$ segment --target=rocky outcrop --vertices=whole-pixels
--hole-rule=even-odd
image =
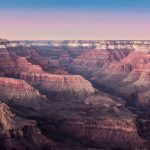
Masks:
[[[2,132],[4,130],[8,130],[8,131],[10,130],[22,128],[27,125],[30,126],[34,126],[36,124],[35,121],[31,121],[23,120],[19,118],[13,114],[11,112],[9,109],[9,107],[4,103],[0,102],[0,128],[1,126],[0,131]]]
[[[40,108],[43,104],[47,102],[47,100],[46,96],[40,94],[38,90],[37,90],[31,86],[26,82],[22,80],[15,79],[9,78],[0,77],[0,96],[3,101],[4,102],[10,105],[21,106],[30,107],[36,109],[36,108]]]
[[[110,97],[108,97],[110,96],[102,93],[100,94],[98,94],[90,96],[85,99],[84,100],[83,102],[87,105],[93,105],[94,107],[98,107],[102,108],[106,107],[105,108],[113,107],[117,106],[115,107],[120,107],[125,105],[123,101],[120,99],[115,98],[115,100]]]
[[[35,87],[36,87],[50,98],[55,99],[60,99],[57,97],[64,97],[65,100],[66,98],[72,100],[75,98],[76,99],[88,96],[89,95],[94,93],[94,91],[95,91],[90,82],[89,82],[80,76],[64,75],[60,75],[44,74],[31,74],[29,75],[25,73],[22,73],[20,77],[21,79],[25,80],[31,84]]]
[[[5,150],[13,150],[11,149],[24,150],[30,149],[33,150],[41,150],[45,147],[46,149],[46,147],[50,149],[53,145],[54,147],[54,143],[46,138],[46,137],[42,135],[41,131],[37,128],[36,123],[35,121],[28,120],[22,119],[18,117],[10,111],[8,106],[5,104],[0,102],[0,147]]]

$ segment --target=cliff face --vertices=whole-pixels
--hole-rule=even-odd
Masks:
[[[114,92],[119,95],[126,98],[129,103],[129,104],[140,107],[142,109],[144,106],[146,111],[150,104],[149,101],[150,94],[149,96],[150,82],[150,75],[149,77],[150,69],[149,67],[150,63],[150,54],[148,53],[135,52],[131,52],[130,54],[119,62],[115,62],[111,64],[107,68],[103,67],[102,70],[104,71],[98,71],[93,74],[93,81],[95,81],[99,86],[106,87],[106,90],[113,89]]]
[[[28,82],[32,85],[34,86],[51,98],[52,98],[52,95],[56,95],[56,96],[60,94],[64,94],[64,98],[65,97],[68,95],[69,98],[69,92],[70,94],[71,95],[84,96],[92,94],[95,91],[91,83],[83,78],[82,76],[78,75],[59,75],[47,73],[40,67],[37,65],[33,65],[27,61],[25,57],[19,58],[18,65],[21,71],[20,72],[20,78]]]
[[[46,96],[40,94],[36,89],[31,86],[26,82],[22,80],[20,80],[9,78],[0,77],[0,96],[3,101],[4,102],[11,105],[22,106],[36,108],[40,108],[42,104],[43,103],[47,101]]]
[[[81,98],[91,94],[95,91],[91,83],[79,75],[58,75],[47,73],[38,65],[32,63],[28,61],[28,58],[19,56],[17,56],[13,50],[4,49],[6,57],[3,56],[3,51],[4,50],[0,51],[0,54],[3,59],[0,60],[0,71],[3,76],[6,76],[18,78],[22,79],[26,81],[33,86],[38,89],[43,93],[47,95],[47,96],[52,99],[56,99],[60,94],[60,97],[64,95],[64,98],[68,98],[71,99],[72,95]]]
[[[58,122],[54,121],[44,122],[46,123],[42,125],[43,127],[43,131],[46,127],[45,131],[46,133],[51,135],[53,137],[58,140],[59,139],[63,140],[63,137],[67,138],[66,139],[75,141],[88,146],[96,147],[103,148],[101,147],[109,148],[111,148],[110,147],[115,149],[116,147],[122,149],[134,149],[142,147],[143,149],[147,147],[144,143],[143,139],[137,134],[137,130],[136,125],[134,121],[129,119],[119,119],[111,118],[113,119],[94,120],[79,118],[69,118],[67,119],[63,119],[58,121]]]
[[[150,97],[150,41],[14,41],[0,40],[0,96],[3,102],[8,104],[11,108],[20,118],[9,114],[13,114],[9,111],[4,111],[4,108],[0,109],[0,116],[2,116],[0,127],[3,127],[1,136],[2,140],[0,143],[6,150],[12,148],[13,142],[16,149],[23,149],[19,144],[24,146],[24,149],[66,149],[87,149],[91,147],[106,149],[139,149],[148,150],[150,137],[149,133]],[[37,121],[37,125],[34,121],[28,122],[29,118]],[[54,147],[54,143],[50,139],[56,142]],[[42,135],[45,134],[48,138]],[[21,118],[26,118],[27,120]]]
[[[44,75],[39,74],[33,75],[35,74],[28,75],[25,73],[26,74],[21,74],[21,76],[20,78],[25,80],[37,88],[50,98],[53,100],[57,99],[58,95],[60,97],[64,97],[64,99],[68,99],[72,100],[74,99],[73,96],[81,99],[89,95],[94,93],[95,90],[89,82],[80,76],[63,75],[58,75],[42,74]]]

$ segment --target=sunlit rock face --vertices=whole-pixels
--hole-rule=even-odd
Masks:
[[[0,124],[9,136],[9,140],[0,134],[1,139],[0,145],[4,150],[11,149],[13,142],[16,149],[31,149],[44,149],[65,150],[76,149],[80,150],[111,149],[136,149],[150,150],[150,132],[149,134],[150,105],[150,41],[16,41],[0,40],[0,98],[6,107],[0,107],[0,113],[2,117]],[[4,108],[8,108],[7,103],[11,109],[4,113]],[[19,147],[20,142],[24,143]],[[18,127],[16,132],[16,123]]]
[[[11,112],[7,104],[0,102],[0,121],[1,129],[0,127],[1,132],[4,130],[9,130],[7,131],[11,130],[16,129],[16,130],[22,128],[27,125],[31,126],[35,126],[36,123],[33,121],[22,120],[16,116],[16,115]]]

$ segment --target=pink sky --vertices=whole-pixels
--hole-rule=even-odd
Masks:
[[[122,15],[118,14],[114,15],[110,14],[93,12],[88,14],[88,12],[84,13],[78,13],[74,12],[70,13],[65,12],[61,13],[57,12],[46,12],[42,13],[30,12],[27,14],[21,13],[23,14],[18,14],[15,12],[2,12],[0,15],[0,38],[4,38],[20,40],[65,40],[73,40],[102,40],[106,39],[111,40],[120,39],[118,40],[127,39],[144,39],[150,39],[150,21],[149,17],[144,15],[137,16],[134,14],[126,14]]]

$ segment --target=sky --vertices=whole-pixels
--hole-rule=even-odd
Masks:
[[[12,40],[150,40],[150,0],[0,0],[0,38],[6,38]]]

